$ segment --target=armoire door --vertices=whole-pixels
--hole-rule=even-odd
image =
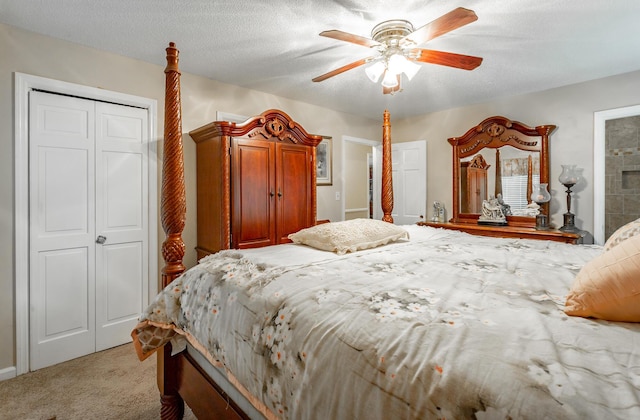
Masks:
[[[143,290],[148,289],[147,214],[147,167],[146,110],[96,102],[91,100],[33,91],[29,95],[30,119],[29,125],[30,269],[30,365],[34,370],[130,341],[130,334],[143,307]]]
[[[471,198],[469,212],[472,213],[482,213],[482,202],[487,199],[487,173],[486,169],[470,167],[468,169],[468,187],[471,193]]]
[[[288,235],[314,224],[314,215],[312,205],[312,180],[315,175],[315,170],[312,160],[312,152],[309,147],[298,145],[277,143],[276,148],[276,175],[277,200],[276,213],[277,217],[276,224],[276,231],[277,243],[283,243],[290,242]]]
[[[314,224],[314,210],[312,206],[312,180],[315,175],[311,149],[305,146],[249,139],[237,138],[233,140],[231,180],[232,196],[232,248],[253,248],[289,242],[287,235]]]
[[[231,224],[232,239],[231,248],[249,248],[267,246],[275,243],[275,227],[276,197],[278,193],[275,186],[275,144],[271,142],[237,138],[233,140],[231,157],[232,161],[231,180],[232,197]]]

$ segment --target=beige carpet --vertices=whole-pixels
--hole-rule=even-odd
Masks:
[[[132,344],[127,344],[16,377],[12,379],[0,382],[0,419],[64,420],[69,419],[158,419],[160,415],[160,405],[159,394],[156,383],[156,359],[154,355],[141,363],[138,359]],[[185,419],[195,419],[193,413],[186,407]]]

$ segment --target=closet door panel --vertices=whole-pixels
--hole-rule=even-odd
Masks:
[[[275,192],[274,149],[274,144],[269,142],[243,139],[234,139],[232,155],[233,160],[231,181],[233,198],[232,203],[232,248],[247,248],[260,247],[275,244],[275,224],[271,222],[275,217]]]
[[[278,243],[290,242],[287,235],[313,225],[312,190],[312,179],[313,173],[311,148],[305,146],[284,144],[277,144],[277,183],[278,187],[277,218],[276,222]]]

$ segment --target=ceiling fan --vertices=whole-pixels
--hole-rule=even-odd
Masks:
[[[388,20],[375,26],[369,38],[337,30],[322,31],[319,35],[360,45],[374,49],[377,54],[353,62],[312,79],[315,82],[319,82],[365,64],[374,63],[365,70],[368,77],[375,83],[382,77],[383,94],[394,93],[400,90],[401,74],[404,73],[410,80],[421,67],[415,62],[437,64],[467,70],[473,70],[481,64],[483,58],[446,52],[417,48],[417,46],[477,20],[477,15],[471,10],[459,7],[415,30],[410,22],[405,20]]]

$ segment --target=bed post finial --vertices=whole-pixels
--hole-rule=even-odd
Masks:
[[[393,223],[393,218],[391,214],[393,209],[393,192],[392,169],[391,142],[391,134],[390,115],[388,110],[385,110],[383,116],[383,132],[382,155],[383,155],[382,168],[381,206],[384,214],[382,220],[386,222]]]
[[[184,271],[183,259],[185,252],[185,246],[182,237],[186,216],[186,204],[182,136],[180,85],[180,72],[178,66],[178,50],[172,41],[166,50],[167,66],[165,70],[166,79],[165,92],[165,111],[161,207],[161,219],[166,238],[162,245],[162,253],[165,263],[162,272],[162,286],[164,287]]]
[[[169,72],[177,72],[179,75],[180,73],[178,65],[179,59],[179,51],[176,47],[176,45],[174,42],[170,42],[168,47],[166,49],[167,57],[166,55],[167,65],[165,69],[165,74]]]

